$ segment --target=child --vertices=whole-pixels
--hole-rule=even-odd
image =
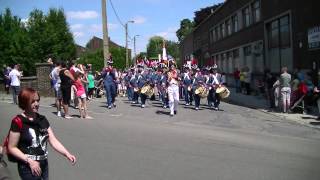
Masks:
[[[80,118],[92,119],[93,118],[89,116],[87,112],[86,94],[85,91],[83,84],[81,83],[85,82],[83,83],[87,83],[81,79],[81,72],[76,72],[75,75],[75,79],[74,83],[76,91],[76,97],[77,97],[79,102],[79,106]]]
[[[88,81],[88,98],[89,100],[93,98],[94,86],[95,88],[94,81],[94,76],[93,76],[91,71],[90,70],[87,77]]]

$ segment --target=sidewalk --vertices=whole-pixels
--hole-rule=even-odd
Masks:
[[[269,107],[268,102],[265,98],[261,96],[247,95],[240,93],[236,93],[236,92],[235,88],[229,88],[230,92],[230,96],[225,100],[225,102],[238,105],[243,106],[261,111],[266,113],[271,114],[281,119],[284,119],[296,122],[303,125],[314,128],[320,129],[320,121],[316,120],[317,117],[316,114],[304,114],[292,113],[288,114],[277,112],[275,112],[269,111]]]

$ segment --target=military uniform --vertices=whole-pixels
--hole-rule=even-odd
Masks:
[[[111,68],[107,68],[103,71],[102,76],[104,80],[104,86],[106,91],[107,103],[108,108],[110,109],[115,106],[114,102],[115,104],[116,90],[116,85],[115,80],[116,82],[116,76],[115,71]]]
[[[193,99],[193,95],[192,88],[191,89],[193,79],[192,78],[190,72],[185,72],[182,79],[184,80],[182,82],[183,86],[184,97],[186,105],[188,105],[192,104]]]
[[[168,95],[170,111],[170,115],[172,116],[177,113],[177,108],[179,100],[179,90],[178,75],[177,71],[174,69],[173,69],[169,71],[168,76]]]
[[[199,86],[204,84],[205,80],[204,76],[202,75],[200,71],[195,75],[193,82],[193,90],[195,93],[195,91]],[[198,110],[199,110],[201,98],[199,95],[194,93],[195,106],[195,109]]]

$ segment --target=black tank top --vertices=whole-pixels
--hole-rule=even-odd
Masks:
[[[65,70],[61,70],[59,74],[61,81],[61,88],[71,88],[72,82],[72,81],[69,77],[64,74],[64,72],[68,69],[63,69]]]

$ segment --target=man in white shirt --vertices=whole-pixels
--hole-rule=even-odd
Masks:
[[[59,75],[61,67],[60,61],[55,63],[56,66],[52,71],[49,76],[51,79],[53,83],[53,86],[55,94],[55,101],[57,109],[57,116],[61,116],[62,97],[61,89],[60,86],[61,80]]]
[[[17,101],[17,95],[19,94],[20,90],[20,83],[21,73],[19,71],[19,66],[20,65],[16,64],[9,74],[9,77],[11,82],[10,84],[12,92],[13,98],[13,102],[14,104],[18,104]]]

